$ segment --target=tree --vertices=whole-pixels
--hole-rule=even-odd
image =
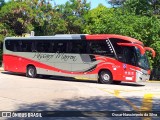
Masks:
[[[36,14],[34,20],[33,18],[32,25],[34,26],[34,30],[37,36],[38,35],[49,35],[53,34],[52,28],[50,27],[53,27],[51,22],[54,17],[54,15],[55,15],[51,4],[49,0],[33,0],[32,2],[29,0],[27,0],[26,3],[31,6],[31,7],[35,14]]]
[[[126,0],[123,4],[123,8],[131,13],[135,13],[137,15],[148,15],[146,16],[159,15],[160,13],[160,0]]]
[[[67,33],[80,33],[84,32],[82,30],[84,26],[84,21],[85,23],[84,15],[87,14],[90,9],[90,3],[86,3],[88,2],[85,0],[71,0],[67,2],[63,5],[57,6],[59,7],[58,9],[59,11],[62,15],[61,19],[62,18],[64,21],[65,19],[67,29]]]
[[[0,21],[5,24],[5,25],[9,27],[9,29],[13,30],[15,34],[20,35],[22,35],[22,33],[28,32],[32,30],[33,30],[33,25],[31,23],[35,16],[35,15],[32,9],[24,2],[20,2],[16,1],[17,2],[12,1],[10,2],[9,2],[2,7],[0,13]]]
[[[59,10],[59,6],[55,6],[53,7],[51,3],[51,1],[47,0],[35,0],[31,2],[30,1],[31,0],[29,0],[27,1],[26,1],[29,6],[31,6],[32,9],[36,15],[35,19],[33,19],[32,24],[34,26],[34,30],[36,35],[52,35],[58,33],[66,33],[67,30],[65,21],[66,20],[62,19],[62,14]]]

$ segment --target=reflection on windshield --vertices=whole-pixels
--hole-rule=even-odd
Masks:
[[[137,62],[138,62],[138,66],[141,67],[141,68],[146,70],[150,68],[148,60],[146,54],[142,55],[141,56],[140,51],[137,47],[136,49],[137,57],[138,57]]]

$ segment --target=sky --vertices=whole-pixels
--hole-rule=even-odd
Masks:
[[[109,7],[109,3],[108,5],[107,0],[87,0],[87,2],[91,2],[91,9],[96,8],[100,3],[104,5],[105,6]],[[56,2],[56,4],[63,4],[67,1],[69,0],[52,0]]]
[[[107,7],[111,6],[107,3],[107,0],[87,0],[87,2],[91,2],[91,9],[95,8],[99,5],[97,4],[101,4],[100,3]],[[56,0],[52,0],[53,5],[54,3],[54,1],[55,1],[56,4],[63,4],[69,0]],[[5,0],[6,2],[10,0]]]

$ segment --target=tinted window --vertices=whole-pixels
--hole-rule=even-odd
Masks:
[[[32,52],[34,48],[33,41],[23,40],[6,40],[5,43],[6,49],[11,51],[18,52]]]
[[[78,40],[72,40],[71,42],[70,40],[69,49],[69,53],[80,53],[78,54],[86,53],[86,48],[87,44],[86,46],[86,41]]]
[[[20,41],[22,42],[21,48],[22,46],[22,52],[31,52],[35,50],[34,47],[34,41],[24,40]]]
[[[55,47],[55,51],[59,52],[60,53],[66,53],[67,51],[67,41],[55,41],[56,46]]]
[[[121,50],[123,53],[123,61],[122,62],[133,65],[136,65],[136,60],[137,62],[136,57],[135,48],[134,47],[130,47],[124,46]]]
[[[5,43],[6,49],[11,51],[18,52],[37,52],[52,53],[58,52],[61,53],[66,53],[67,51],[68,45],[66,44],[70,41],[56,40],[6,40]]]
[[[5,42],[5,46],[7,50],[14,51],[14,43],[10,40],[6,40]]]
[[[125,40],[113,38],[110,38],[110,40],[115,50],[117,55],[122,54],[122,50],[124,46],[121,46],[116,43],[129,43]]]
[[[17,52],[21,52],[22,51],[21,47],[22,43],[20,40],[8,40],[5,42],[6,48],[6,49],[12,51]]]
[[[108,43],[104,40],[98,40],[100,41],[96,40],[92,40],[94,41],[89,41],[88,43],[89,49],[89,53],[92,54],[104,55],[109,56],[114,56],[114,53],[111,46],[107,44]]]
[[[35,47],[37,52],[49,52],[50,45],[50,41],[44,40],[45,41],[41,40],[35,40]]]
[[[56,40],[36,40],[35,45],[36,43],[36,51],[38,52],[53,53],[57,53],[55,52],[62,53],[66,53],[67,51],[67,43],[70,41]]]
[[[118,45],[117,43],[130,43],[128,41],[120,39],[111,38],[110,40],[114,48],[117,55],[119,61],[129,64],[133,65],[137,65],[136,64],[137,59],[135,51],[135,47],[123,46]]]
[[[52,41],[48,42],[50,43],[48,47],[48,52],[51,53],[56,53],[57,52],[56,47],[56,42]]]

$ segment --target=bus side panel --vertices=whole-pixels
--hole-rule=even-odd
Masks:
[[[20,64],[18,60],[20,58],[10,55],[3,55],[4,69],[4,70],[14,72],[18,72],[19,70],[19,64]]]
[[[96,69],[97,70],[93,72],[97,73],[101,70],[104,69],[105,71],[105,69],[109,70],[112,74],[113,78],[113,80],[118,81],[134,82],[135,82],[136,78],[136,74],[135,71],[131,70],[132,69],[136,69],[135,66],[130,65],[126,64],[123,63],[118,61],[115,59],[107,57],[97,56],[96,57],[97,62],[98,60],[100,61],[101,59],[101,61],[98,65]]]
[[[132,68],[134,69],[134,67],[130,65],[126,65],[126,69],[123,68],[124,64],[114,59],[100,56],[96,56],[96,61],[91,64],[91,63],[89,64],[93,66],[96,65],[96,67],[84,72],[85,71],[81,72],[79,71],[75,72],[68,70],[64,70],[57,68],[53,65],[48,65],[39,61],[26,58],[27,57],[21,57],[17,55],[13,55],[5,54],[3,55],[4,65],[4,70],[14,72],[26,73],[26,66],[30,64],[35,66],[37,70],[37,73],[40,74],[58,75],[65,76],[84,78],[91,78],[96,79],[97,76],[99,71],[103,69],[107,69],[110,70],[113,76],[113,80],[125,81],[130,82],[135,82],[135,76],[134,72],[129,69]],[[77,65],[80,67],[83,65]],[[74,63],[73,66],[74,67],[75,67]]]
[[[26,72],[26,68],[27,64],[34,64],[25,59],[21,57],[13,55],[4,54],[3,56],[4,68],[5,71],[17,72],[24,73]]]

